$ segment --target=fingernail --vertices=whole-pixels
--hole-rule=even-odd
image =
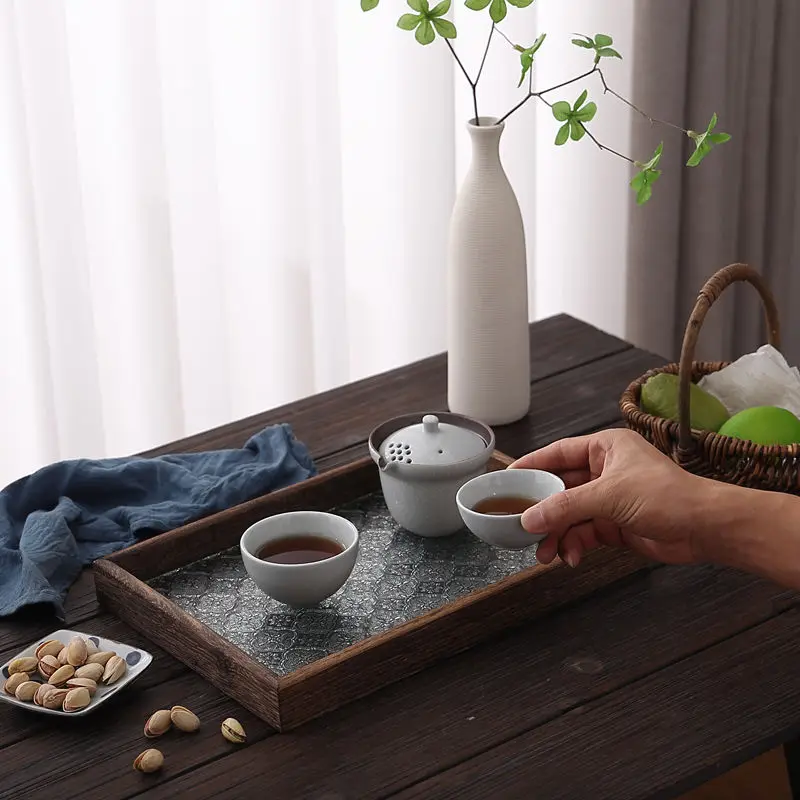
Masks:
[[[524,529],[531,533],[542,533],[546,532],[545,522],[543,514],[541,510],[538,506],[533,506],[524,512],[521,521]]]
[[[575,568],[577,565],[577,561],[573,553],[570,552],[565,555],[565,561],[571,568]]]

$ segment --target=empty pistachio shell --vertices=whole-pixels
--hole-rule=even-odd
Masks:
[[[87,652],[87,657],[98,652],[99,652],[98,648],[91,639],[86,639],[85,641]]]
[[[11,661],[8,665],[8,670],[9,676],[18,673],[24,672],[30,675],[36,672],[38,665],[38,660],[34,657],[22,657]]]
[[[200,721],[198,717],[186,707],[178,705],[171,708],[170,716],[173,724],[180,730],[186,732],[195,732],[200,726]]]
[[[49,694],[58,690],[57,688],[48,683],[45,683],[40,685],[34,697],[34,702],[36,705],[43,706],[45,697],[49,695]]]
[[[57,657],[60,664],[64,665],[68,663],[67,659],[68,655],[68,647],[64,646],[59,653]]]
[[[40,685],[38,682],[28,680],[23,682],[18,685],[15,691],[15,695],[18,700],[28,702],[32,701]]]
[[[11,675],[5,682],[3,689],[8,695],[14,695],[18,686],[23,683],[29,681],[29,676],[27,673],[22,672]]]
[[[38,670],[41,676],[47,681],[62,665],[59,662],[56,656],[50,655],[46,655],[39,661]]]
[[[74,677],[77,678],[87,678],[97,682],[101,680],[104,672],[104,666],[96,663],[88,663],[76,669]]]
[[[97,685],[94,680],[87,678],[79,678],[75,677],[70,679],[66,682],[66,688],[70,689],[77,688],[86,688],[88,691],[90,696],[94,696],[97,690]]]
[[[224,720],[221,726],[221,731],[224,738],[229,741],[236,744],[243,744],[246,740],[246,735],[243,726],[235,719],[229,718]]]
[[[163,754],[157,749],[152,748],[144,751],[137,756],[133,764],[134,769],[138,770],[145,773],[152,773],[158,771],[162,766],[164,762]]]
[[[105,666],[110,659],[116,655],[114,651],[100,651],[87,656],[86,663],[89,664],[99,664]]]
[[[102,678],[103,683],[110,685],[114,683],[124,676],[127,670],[127,666],[125,660],[118,656],[114,655],[106,663],[104,672]]]
[[[83,665],[88,657],[86,642],[82,637],[75,637],[69,642],[67,653],[67,663],[75,667]]]
[[[47,640],[39,645],[36,650],[35,653],[36,658],[40,660],[45,656],[53,656],[57,658],[64,646],[63,643],[57,640]]]
[[[45,693],[39,705],[52,710],[62,709],[64,701],[69,692],[67,689],[62,689],[51,687],[49,691]],[[36,702],[36,696],[33,701]]]
[[[148,738],[155,738],[161,736],[169,730],[172,724],[170,716],[170,711],[166,709],[162,709],[153,713],[146,722],[144,728],[144,735]]]
[[[51,685],[59,687],[63,686],[66,682],[68,680],[74,676],[75,668],[70,665],[63,665],[56,670],[50,677],[48,681]]]
[[[87,707],[91,701],[91,697],[88,689],[81,687],[69,690],[63,699],[63,710],[66,712],[73,712]],[[52,695],[48,694],[45,698],[45,704],[49,701]]]

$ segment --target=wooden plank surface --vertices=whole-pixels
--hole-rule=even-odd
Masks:
[[[795,595],[751,577],[706,567],[658,569],[597,594],[579,604],[475,648],[292,732],[275,736],[242,709],[169,656],[157,651],[154,666],[97,715],[56,725],[7,706],[0,707],[0,798],[51,798],[55,792],[90,798],[161,797],[260,797],[352,800],[407,792],[421,796],[491,796],[582,797],[595,785],[620,797],[670,796],[791,734],[790,714],[796,714],[800,669],[790,644],[798,632]],[[535,380],[529,419],[498,431],[498,447],[515,456],[548,441],[618,423],[617,398],[630,379],[662,361],[570,318],[560,317],[533,325],[531,338]],[[444,357],[438,357],[160,448],[158,452],[237,446],[264,424],[289,420],[323,469],[357,457],[372,424],[411,409],[444,407]],[[176,703],[194,706],[204,721],[198,737],[171,735],[158,743],[168,759],[158,776],[139,776],[129,767],[135,755],[151,743],[142,738],[141,725],[152,710]],[[84,575],[69,594],[66,622],[137,644],[138,634],[98,610],[90,577]],[[59,625],[52,619],[31,612],[0,623],[0,655],[5,656]],[[232,713],[245,723],[252,743],[240,750],[229,746],[217,732],[222,717]],[[476,788],[487,771],[503,791],[480,794]]]

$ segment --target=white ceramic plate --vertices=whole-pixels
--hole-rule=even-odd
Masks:
[[[110,686],[99,684],[96,693],[88,707],[78,711],[69,713],[59,710],[47,709],[30,702],[23,702],[5,692],[0,687],[0,700],[30,711],[62,717],[80,717],[90,713],[137,678],[152,663],[152,655],[144,650],[91,634],[72,630],[57,630],[32,644],[14,656],[0,668],[0,686],[9,677],[8,664],[17,658],[33,656],[38,646],[45,641],[55,639],[67,644],[72,638],[79,636],[92,641],[100,651],[113,651],[127,662],[127,670],[124,677]],[[30,679],[44,682],[40,675]]]

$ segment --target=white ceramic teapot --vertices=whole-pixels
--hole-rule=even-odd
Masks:
[[[407,530],[424,537],[438,537],[453,534],[464,527],[455,498],[460,487],[470,479],[484,473],[495,446],[495,437],[491,428],[477,421],[461,415],[444,412],[435,414],[408,414],[389,420],[373,430],[369,438],[369,450],[380,471],[381,487],[389,510],[395,520]]]

